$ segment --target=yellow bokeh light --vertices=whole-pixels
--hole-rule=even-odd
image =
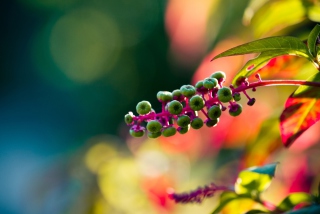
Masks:
[[[84,83],[89,83],[99,78],[112,68],[118,57],[121,44],[121,41],[117,26],[112,19],[105,14],[95,9],[81,8],[72,11],[58,19],[52,29],[50,37],[50,50],[53,60],[57,65],[65,74],[69,78],[77,82]]]

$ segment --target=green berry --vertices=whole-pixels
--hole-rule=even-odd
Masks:
[[[218,72],[215,72],[209,77],[217,79],[220,83],[221,81],[221,80],[226,78],[226,76],[225,72],[221,71],[216,71]]]
[[[128,124],[128,125],[132,123],[133,121],[133,115],[129,113],[125,115],[124,119],[126,124]]]
[[[138,103],[136,107],[136,110],[138,114],[143,115],[149,113],[151,110],[151,104],[147,101],[142,101]]]
[[[191,96],[195,95],[196,91],[195,87],[191,85],[183,85],[180,89],[180,90],[183,96],[184,95],[186,97],[193,97]]]
[[[214,105],[210,107],[207,113],[209,118],[213,120],[214,120],[220,117],[221,115],[221,110],[220,105]]]
[[[189,104],[190,108],[194,110],[194,111],[198,111],[202,109],[203,108],[205,103],[202,97],[198,95],[194,95],[194,97],[193,95],[189,101]]]
[[[181,113],[183,108],[183,106],[179,101],[175,100],[172,101],[167,104],[167,108],[170,114],[177,115]]]
[[[194,129],[200,129],[203,125],[204,124],[202,120],[203,119],[196,117],[198,118],[194,118],[191,122],[191,127]]]
[[[240,101],[241,100],[241,96],[239,92],[235,92],[233,95],[233,99],[236,101]]]
[[[159,91],[157,94],[157,99],[161,102],[168,102],[172,100],[173,98],[173,96],[171,92],[167,91]]]
[[[178,127],[177,130],[180,134],[184,134],[188,132],[190,128],[190,125],[189,125],[185,127]]]
[[[182,100],[183,97],[181,91],[178,89],[177,89],[172,92],[173,100]]]
[[[148,137],[151,138],[159,138],[157,137],[161,136],[161,132],[159,131],[160,132],[151,133],[153,132],[148,132]]]
[[[144,135],[145,131],[146,130],[141,129],[143,130],[136,130],[132,128],[131,127],[130,131],[129,131],[131,136],[136,137],[142,137]]]
[[[205,80],[204,78],[203,85],[204,87],[208,89],[211,89],[217,86],[218,84],[218,80],[215,78],[206,78]]]
[[[177,125],[181,127],[186,127],[190,124],[190,120],[191,121],[189,116],[185,115],[180,116],[177,120]]]
[[[256,100],[255,98],[251,98],[247,103],[247,105],[252,106],[253,106]]]
[[[219,118],[214,119],[213,120],[211,119],[207,119],[205,122],[207,127],[212,127],[216,126],[219,121]]]
[[[172,136],[176,134],[176,129],[173,127],[171,126],[166,128],[162,131],[162,135],[165,137],[169,137]]]
[[[237,116],[241,114],[242,110],[242,105],[240,104],[234,104],[230,107],[229,112],[229,114],[232,116]]]
[[[232,90],[230,88],[226,87],[223,87],[219,89],[217,93],[217,94],[219,101],[226,103],[227,102],[231,101],[233,99],[232,94]]]
[[[149,132],[154,133],[159,132],[161,130],[162,126],[160,122],[156,120],[152,120],[148,122],[146,127]]]
[[[195,88],[198,89],[202,88],[203,86],[203,81],[199,81],[195,84]]]

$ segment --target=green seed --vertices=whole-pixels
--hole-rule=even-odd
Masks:
[[[151,138],[159,138],[157,137],[161,136],[161,132],[159,131],[160,132],[151,133],[153,132],[148,132],[148,137]]]
[[[216,126],[219,121],[219,118],[215,119],[212,119],[214,120],[209,119],[205,121],[207,127],[212,127]]]
[[[195,95],[196,91],[195,87],[191,85],[183,85],[180,89],[180,90],[183,96],[184,95],[186,97],[193,97],[191,96]]]
[[[180,134],[183,134],[187,133],[190,129],[190,125],[189,125],[185,127],[178,127],[177,130]]]
[[[236,116],[240,115],[242,111],[242,105],[240,104],[233,104],[229,110],[229,113],[230,115],[235,117]]]
[[[189,116],[185,115],[180,116],[177,120],[177,125],[181,127],[186,127],[190,124],[190,120],[191,121]]]
[[[136,137],[142,137],[144,135],[145,131],[146,130],[140,130],[130,129],[130,131],[129,131],[131,136]]]
[[[221,115],[221,110],[220,105],[214,105],[210,107],[207,113],[209,118],[213,120],[214,120],[220,117]]]
[[[217,93],[218,98],[220,101],[225,103],[231,101],[233,99],[232,94],[232,90],[230,88],[226,87],[223,87],[219,89]]]
[[[162,126],[160,122],[156,120],[153,120],[149,121],[146,127],[149,132],[154,133],[159,132],[161,130]]]
[[[138,114],[143,115],[149,113],[151,110],[151,104],[147,101],[142,101],[138,103],[136,107],[136,110]]]
[[[203,125],[204,124],[202,120],[203,119],[196,117],[198,118],[194,118],[191,122],[191,127],[194,129],[200,129]]]
[[[203,85],[204,87],[208,89],[211,89],[217,86],[218,84],[218,80],[215,78],[206,78],[205,80],[204,78]]]
[[[130,114],[126,114],[124,118],[126,124],[128,124],[128,125],[132,123],[133,121],[133,119],[132,114],[128,113]]]
[[[235,92],[233,95],[233,99],[236,101],[240,101],[241,100],[241,96],[239,92]]]
[[[192,96],[189,102],[189,104],[190,108],[194,110],[194,111],[198,111],[202,109],[203,108],[205,103],[202,97],[198,95],[193,95],[195,96]]]
[[[215,72],[209,77],[217,79],[220,83],[221,81],[221,80],[226,78],[226,76],[225,72],[221,71],[216,71],[218,72]]]
[[[176,134],[176,129],[173,127],[171,126],[166,128],[162,131],[162,135],[165,137],[169,137],[172,136]]]
[[[179,101],[175,100],[172,101],[167,104],[167,108],[170,114],[177,115],[181,113],[183,108],[183,106]]]

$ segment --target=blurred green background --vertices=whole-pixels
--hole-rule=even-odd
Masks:
[[[217,140],[206,128],[202,133],[193,132],[186,137],[159,140],[135,139],[128,137],[128,128],[123,121],[123,116],[129,111],[135,111],[135,104],[142,100],[149,100],[156,111],[161,108],[156,99],[156,93],[160,90],[172,91],[184,84],[188,84],[217,70],[236,71],[247,58],[234,58],[234,64],[224,60],[216,64],[207,64],[212,54],[253,39],[257,36],[242,24],[242,18],[249,1],[221,0],[186,1],[178,0],[165,1],[161,0],[91,0],[14,0],[1,2],[1,20],[0,125],[0,213],[9,213],[180,213],[209,212],[213,207],[213,199],[200,206],[190,205],[178,207],[167,199],[166,188],[175,187],[186,190],[205,184],[213,179],[232,182],[235,172],[229,171],[240,166],[236,160],[242,155],[244,142],[249,138],[234,140],[231,135]],[[296,28],[309,30],[313,25],[308,22]],[[230,143],[219,156],[219,151],[224,140]],[[279,98],[278,103],[283,102],[286,98]],[[241,150],[235,145],[240,142]]]

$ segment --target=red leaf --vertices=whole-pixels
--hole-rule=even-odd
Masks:
[[[285,104],[285,108],[280,117],[280,126],[282,141],[286,147],[290,146],[298,137],[310,127],[320,120],[320,88],[308,86],[300,86],[288,99]],[[308,79],[309,81],[320,82],[320,73],[319,73]]]

